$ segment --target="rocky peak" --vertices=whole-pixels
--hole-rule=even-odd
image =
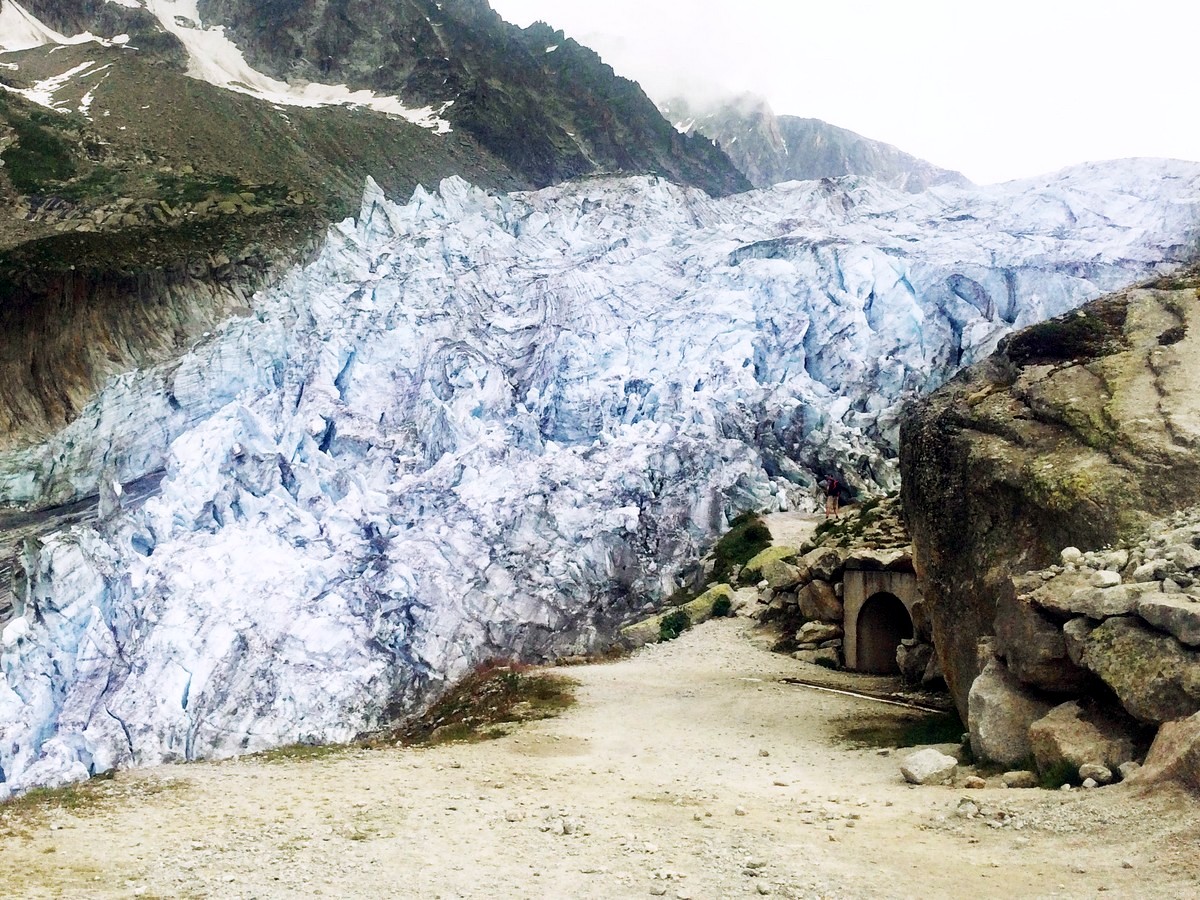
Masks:
[[[483,1],[440,3],[427,0],[403,0],[382,6],[342,0],[283,0],[274,4],[237,0],[202,0],[198,10],[206,23],[223,26],[255,66],[280,78],[344,83],[352,87],[397,94],[414,103],[442,108],[447,119],[540,186],[599,171],[656,173],[720,196],[751,187],[725,155],[703,139],[676,136],[637,84],[619,77],[593,52],[541,22],[522,30],[506,22]]]
[[[807,180],[855,175],[873,178],[890,186],[915,193],[937,185],[969,186],[969,180],[957,172],[943,169],[893,147],[816,119],[776,115],[765,99],[752,94],[742,94],[726,100],[696,104],[678,96],[661,105],[662,113],[684,133],[705,135],[717,143],[756,187],[762,188],[792,180]]]

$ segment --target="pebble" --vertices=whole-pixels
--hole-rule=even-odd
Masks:
[[[771,889],[768,885],[761,883],[756,884],[756,889],[759,895],[768,895],[771,893]]]
[[[736,816],[747,816],[747,810],[741,806],[737,806],[734,811]]]

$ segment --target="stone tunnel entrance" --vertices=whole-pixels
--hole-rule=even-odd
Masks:
[[[911,571],[861,570],[847,568],[844,575],[844,648],[846,669],[874,674],[897,674],[900,669],[895,655],[902,640],[914,637],[914,606],[921,601],[915,574]]]
[[[873,595],[866,600],[859,615],[856,628],[856,670],[872,674],[898,674],[897,649],[902,640],[913,637],[913,624],[906,608],[899,598],[890,593],[882,592]]]

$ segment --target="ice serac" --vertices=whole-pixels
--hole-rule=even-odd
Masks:
[[[23,585],[0,654],[0,764],[8,790],[61,781],[113,766],[236,754],[291,742],[342,739],[417,705],[479,660],[505,654],[536,658],[591,649],[666,591],[732,514],[748,508],[809,505],[815,473],[835,468],[857,488],[895,486],[895,405],[992,349],[1001,334],[1161,269],[1192,250],[1200,201],[1200,165],[1146,161],[1078,168],[1042,180],[977,191],[944,188],[913,196],[856,179],[798,184],[719,200],[651,178],[603,179],[499,197],[452,179],[397,206],[369,183],[359,217],[332,230],[320,258],[255,299],[254,315],[232,319],[174,363],[116,378],[70,427],[45,445],[0,456],[0,497],[37,506],[84,496],[107,484],[166,470],[158,496],[131,504],[106,488],[100,519],[26,548]]]

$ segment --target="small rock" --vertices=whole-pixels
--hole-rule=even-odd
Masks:
[[[1085,789],[1091,789],[1095,788],[1099,786],[1095,779],[1089,778],[1083,781],[1082,786]]]
[[[1029,789],[1038,787],[1038,780],[1035,773],[1027,770],[1005,772],[1001,779],[1002,784],[1005,788],[1018,789]]]
[[[1122,580],[1120,575],[1116,572],[1105,570],[1101,570],[1093,573],[1088,580],[1093,587],[1102,588],[1106,588],[1115,587],[1121,584]]]
[[[1126,780],[1138,772],[1141,768],[1140,764],[1133,761],[1129,761],[1119,765],[1117,771],[1122,781]]]
[[[918,785],[939,784],[951,779],[957,769],[957,760],[934,749],[928,748],[912,754],[905,759],[901,766],[901,773],[907,782]]]
[[[1064,565],[1077,565],[1083,560],[1083,553],[1077,547],[1067,547],[1061,551],[1060,557]]]
[[[1090,780],[1099,785],[1105,785],[1110,784],[1113,780],[1113,774],[1111,770],[1105,766],[1093,763],[1084,765],[1079,768],[1079,777],[1084,781],[1086,787],[1086,781]]]
[[[965,779],[963,786],[967,789],[971,789],[973,790],[986,788],[986,781],[982,778],[978,776],[970,776]]]
[[[764,749],[759,749],[759,756],[765,758],[770,756],[769,750]]]
[[[735,808],[734,812],[736,816],[747,816],[747,810],[743,807],[739,806]]]
[[[761,882],[756,884],[756,890],[759,895],[771,895],[771,888],[767,885]]]

